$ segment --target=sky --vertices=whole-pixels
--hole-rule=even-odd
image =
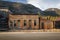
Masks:
[[[60,0],[6,0],[6,1],[19,2],[31,4],[43,10],[50,8],[59,8],[60,10]]]

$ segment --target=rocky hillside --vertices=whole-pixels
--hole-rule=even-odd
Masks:
[[[44,11],[43,11],[36,7],[30,4],[26,4],[14,2],[2,1],[0,1],[0,8],[3,7],[4,8],[5,7],[9,9],[13,14],[38,14],[39,11],[40,15],[49,16],[59,16],[60,14],[60,9],[55,8],[51,8],[47,9]]]
[[[60,16],[60,9],[56,8],[50,8],[48,10],[47,8],[44,12],[46,13],[46,15],[56,16]]]
[[[6,7],[12,12],[16,14],[16,13],[19,14],[38,14],[38,12],[42,13],[42,11],[38,8],[30,4],[26,4],[14,2],[2,1],[0,1],[0,7]]]

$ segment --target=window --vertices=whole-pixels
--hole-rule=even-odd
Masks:
[[[20,20],[17,21],[20,22]]]
[[[43,30],[44,28],[44,23],[42,21],[41,26]]]
[[[13,22],[11,20],[10,22],[10,27],[12,27],[13,26]]]
[[[26,20],[24,20],[24,26],[26,26]]]
[[[20,27],[20,20],[18,20],[18,27]]]
[[[36,20],[34,20],[34,26],[36,26]]]
[[[31,24],[31,20],[29,20],[29,24]]]
[[[31,27],[31,20],[29,20],[29,27]]]
[[[13,23],[10,19],[10,26],[9,24],[11,30],[12,28],[13,30]]]
[[[28,21],[31,22],[31,20]]]
[[[14,20],[14,27],[16,27],[16,20]]]
[[[32,29],[31,24],[31,20],[29,20],[29,28],[27,29]]]

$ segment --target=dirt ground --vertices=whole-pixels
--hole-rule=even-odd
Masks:
[[[0,32],[0,40],[60,40],[60,33],[58,32]]]
[[[14,31],[10,30],[10,32],[60,32],[60,29],[42,29],[38,30],[12,30]]]

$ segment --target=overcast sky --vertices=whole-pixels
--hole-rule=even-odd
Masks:
[[[6,0],[9,1],[18,2],[27,3],[31,4],[43,10],[47,9],[48,8],[60,8],[60,0]]]

